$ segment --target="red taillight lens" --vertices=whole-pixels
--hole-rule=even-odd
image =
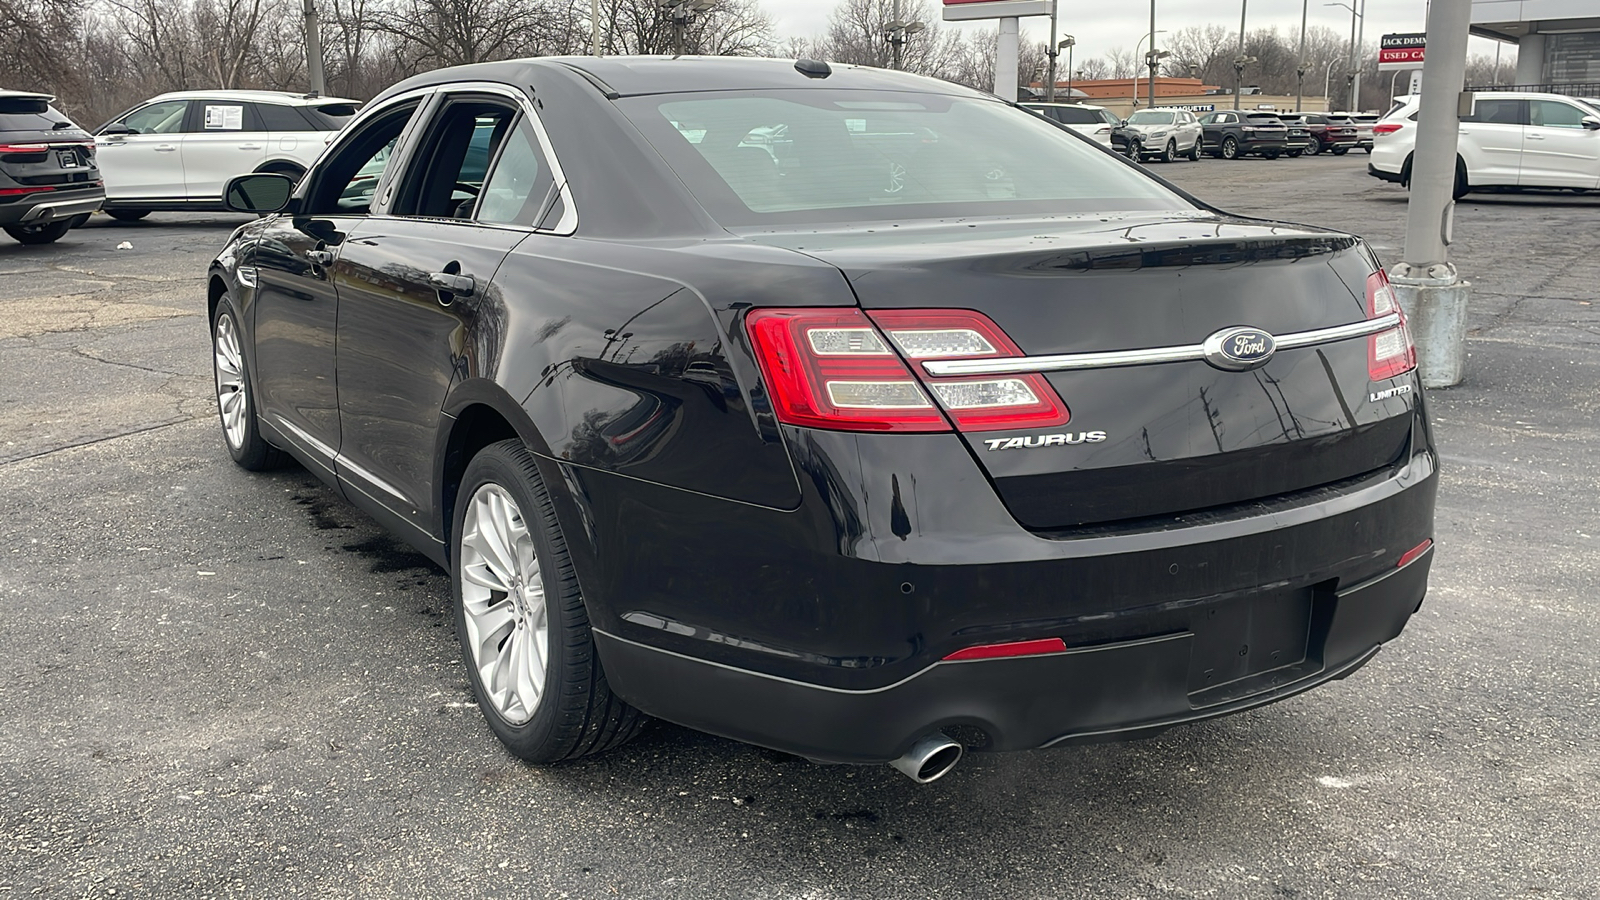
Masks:
[[[920,386],[917,379],[862,313],[854,309],[768,309],[749,312],[746,323],[778,420],[793,425],[851,431],[907,432],[949,431],[951,426]]]
[[[1369,320],[1392,314],[1399,316],[1399,325],[1369,337],[1369,375],[1371,380],[1376,381],[1392,378],[1412,370],[1416,365],[1414,345],[1402,310],[1384,272],[1380,269],[1368,276],[1366,286]]]
[[[940,359],[1002,358],[1021,357],[1023,352],[993,321],[976,311],[878,310],[867,314],[889,337],[901,354],[913,363],[917,374],[962,432],[1054,427],[1068,423],[1070,412],[1041,374],[1019,374],[971,378],[933,378],[915,364]]]
[[[1384,135],[1398,132],[1403,126],[1399,123],[1382,123],[1374,126],[1373,130],[1375,135]]]
[[[0,154],[22,153],[31,154],[41,154],[45,153],[49,150],[49,146],[44,144],[0,144]]]
[[[975,660],[1038,655],[1063,652],[1068,648],[1060,637],[975,646],[966,648],[947,655],[943,660],[950,661]]]
[[[779,420],[792,425],[855,431],[927,432],[950,430],[950,422],[962,432],[1051,427],[1067,423],[1071,414],[1041,374],[935,378],[906,365],[926,360],[1022,357],[1020,349],[989,318],[972,311],[887,310],[865,314],[855,309],[766,309],[751,311],[746,323]]]
[[[51,191],[56,190],[56,186],[45,186],[22,187],[16,188],[0,188],[0,196],[14,196]]]

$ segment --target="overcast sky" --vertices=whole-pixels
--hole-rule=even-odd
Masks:
[[[1091,2],[1087,0],[1060,0],[1060,34],[1073,34],[1078,41],[1075,52],[1080,58],[1102,56],[1115,46],[1130,49],[1148,29],[1149,5],[1135,1],[1123,3]],[[1157,29],[1175,30],[1192,25],[1216,23],[1237,30],[1240,10],[1237,0],[1157,0]],[[1362,37],[1370,45],[1375,45],[1379,35],[1392,32],[1423,32],[1426,0],[1367,0],[1367,20]],[[776,20],[779,39],[794,35],[815,35],[825,31],[834,0],[761,0],[762,6]],[[1298,35],[1301,7],[1299,0],[1249,0],[1246,30],[1275,25],[1285,34]],[[1326,0],[1309,0],[1308,25],[1326,25],[1348,36],[1351,14],[1346,8],[1324,6]],[[1048,39],[1048,18],[1037,17],[1021,20],[1024,39]],[[1468,51],[1473,54],[1494,54],[1495,42],[1473,37]],[[967,29],[993,27],[992,22],[966,23]],[[937,8],[941,0],[929,0]]]

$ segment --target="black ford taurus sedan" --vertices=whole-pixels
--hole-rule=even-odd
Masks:
[[[279,175],[242,175],[226,188],[232,208],[269,215],[240,228],[210,267],[209,294],[222,429],[228,451],[247,470],[292,457],[452,573],[455,617],[469,679],[492,731],[520,758],[545,763],[610,749],[636,733],[647,715],[822,761],[891,762],[920,781],[942,776],[967,748],[1010,750],[1139,735],[1261,705],[1350,674],[1399,633],[1424,596],[1430,556],[1437,464],[1406,324],[1372,251],[1347,233],[1225,215],[1083,139],[983,93],[902,73],[801,61],[677,58],[555,58],[476,65],[417,76],[373,99],[297,186]]]

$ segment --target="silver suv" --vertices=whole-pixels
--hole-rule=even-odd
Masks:
[[[1141,156],[1173,163],[1180,155],[1198,161],[1202,152],[1202,127],[1192,112],[1184,109],[1158,107],[1134,112],[1126,123],[1138,141]]]

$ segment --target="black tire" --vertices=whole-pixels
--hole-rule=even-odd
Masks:
[[[1273,160],[1279,158],[1280,154],[1277,152],[1267,152],[1263,154],[1264,159]]]
[[[1470,192],[1471,188],[1464,162],[1458,157],[1452,195],[1453,199],[1458,200]]]
[[[1162,162],[1167,163],[1174,163],[1178,158],[1175,139],[1169,139],[1160,157]]]
[[[280,174],[290,178],[297,183],[304,175],[306,170],[298,166],[284,163],[280,163],[267,166],[257,171],[265,173]]]
[[[246,356],[243,352],[243,339],[239,324],[240,317],[230,295],[224,294],[217,304],[212,323],[214,377],[218,398],[219,422],[223,429],[224,445],[236,464],[249,471],[264,471],[278,468],[286,462],[286,454],[266,442],[260,432],[256,398]],[[224,380],[227,376],[223,362],[225,338],[223,332],[225,318],[235,337],[239,387],[226,393],[239,395],[233,403],[243,403],[242,420],[236,437],[230,434],[228,416],[224,408]]]
[[[611,692],[595,649],[587,612],[571,560],[547,490],[531,453],[515,438],[484,447],[466,467],[453,512],[451,546],[452,593],[456,628],[471,688],[490,729],[512,754],[530,763],[553,763],[611,750],[636,736],[649,719]],[[517,516],[531,538],[543,588],[548,635],[544,685],[531,716],[519,725],[503,715],[484,688],[470,642],[463,591],[463,524],[476,495],[488,486],[496,486],[514,500]]]
[[[3,229],[12,238],[25,245],[40,245],[54,242],[66,234],[74,226],[71,218],[44,224],[7,226]]]
[[[1323,148],[1321,140],[1313,135],[1309,144],[1305,151],[1305,155],[1310,156],[1314,156],[1318,155],[1322,152]]]
[[[1199,161],[1202,157],[1201,139],[1197,138],[1188,155],[1188,159],[1195,162]]]
[[[1330,152],[1336,156],[1341,156],[1345,155],[1349,152],[1349,148],[1332,148]]]
[[[132,222],[142,219],[150,214],[151,210],[143,209],[108,209],[104,211],[114,219],[123,222]]]
[[[1292,158],[1300,158],[1304,151],[1302,150],[1290,150],[1286,151],[1286,155]]]
[[[70,220],[72,229],[80,228],[88,222],[91,214],[85,213],[74,217]]]
[[[1221,152],[1222,158],[1232,160],[1240,158],[1239,148],[1237,139],[1230,135],[1224,138],[1221,145]]]
[[[1139,162],[1142,158],[1142,150],[1138,141],[1129,139],[1125,149],[1125,155],[1130,161]]]

